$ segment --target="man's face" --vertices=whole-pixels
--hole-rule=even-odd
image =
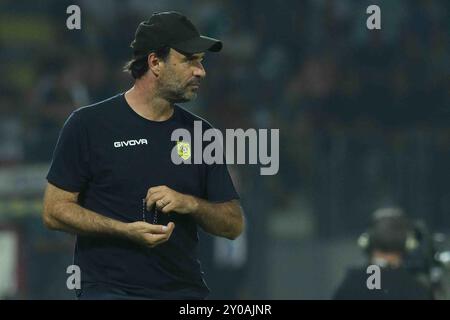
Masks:
[[[157,81],[159,94],[170,102],[175,103],[186,102],[195,99],[202,79],[207,75],[202,64],[204,53],[200,53],[186,56],[172,49],[171,48],[169,55],[166,60],[161,62],[161,71]]]

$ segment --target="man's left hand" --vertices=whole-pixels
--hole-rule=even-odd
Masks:
[[[146,198],[146,205],[148,210],[151,210],[156,204],[156,208],[164,213],[175,212],[182,214],[187,214],[195,212],[197,204],[195,197],[188,195],[183,194],[171,189],[166,186],[157,186],[155,187],[149,188]]]

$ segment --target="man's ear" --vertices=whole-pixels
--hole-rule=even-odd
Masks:
[[[152,53],[148,55],[147,63],[148,61],[149,70],[157,77],[158,77],[160,73],[160,69],[161,61],[156,55],[155,53]]]

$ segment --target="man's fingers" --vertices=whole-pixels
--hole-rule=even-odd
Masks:
[[[156,201],[156,206],[161,212],[162,210],[162,209],[168,205],[170,205],[172,202],[170,198],[166,196]]]
[[[147,210],[151,210],[152,207],[156,205],[156,207],[160,210],[171,202],[171,192],[172,190],[166,186],[158,186],[150,188],[149,187],[146,197],[146,202]],[[163,198],[166,197],[166,199]]]
[[[161,210],[163,213],[168,213],[174,210],[175,206],[173,202],[170,202],[170,203],[163,207]]]
[[[154,234],[166,234],[171,231],[170,228],[172,228],[172,231],[174,226],[171,227],[162,225],[156,225],[147,223],[145,230],[145,233]]]
[[[162,243],[168,240],[170,237],[174,229],[175,225],[172,221],[166,226],[159,226],[158,224],[159,229],[165,233],[157,234],[152,233],[146,234],[143,236],[151,243],[151,247]]]
[[[151,247],[155,246],[164,242],[168,240],[168,238],[166,234],[145,234],[144,237],[148,242]]]
[[[148,211],[152,209],[154,205],[154,201],[151,200],[148,194],[145,199],[145,204],[146,208]]]
[[[156,192],[154,193],[148,193],[146,197],[147,200],[153,200],[158,199],[164,196],[166,194],[162,192]]]
[[[155,193],[147,195],[146,200],[146,204],[147,210],[151,210],[157,201],[163,198],[164,196],[164,194],[160,192],[156,193]]]
[[[153,195],[162,194],[166,194],[167,192],[163,190],[150,191],[152,190],[150,189],[147,193],[147,197],[149,197]]]
[[[167,186],[163,185],[159,186],[157,186],[153,187],[148,190],[149,193],[152,193],[165,190],[170,189]]]
[[[167,239],[169,239],[172,234],[175,227],[175,224],[173,222],[169,222],[169,224],[167,226]]]
[[[167,232],[171,234],[172,234],[173,231],[175,227],[175,224],[173,222],[169,222],[167,226]]]

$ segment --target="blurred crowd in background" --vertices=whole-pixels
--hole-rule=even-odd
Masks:
[[[0,4],[0,71],[0,166],[9,170],[35,164],[49,164],[61,125],[73,110],[127,90],[132,84],[132,78],[121,69],[131,55],[130,44],[138,23],[157,11],[177,10],[189,16],[203,33],[224,40],[224,51],[217,55],[209,53],[205,60],[206,75],[198,99],[185,106],[206,118],[217,128],[280,128],[280,170],[278,175],[263,178],[255,166],[232,166],[231,170],[248,216],[248,233],[236,244],[224,244],[205,236],[205,271],[222,270],[209,281],[224,289],[225,284],[241,283],[241,288],[229,288],[229,294],[215,290],[216,297],[283,298],[313,297],[328,298],[332,292],[318,291],[311,295],[272,290],[278,281],[268,265],[278,253],[270,253],[303,240],[331,241],[347,236],[355,236],[363,230],[372,211],[383,205],[400,205],[411,217],[423,220],[431,230],[443,232],[450,230],[450,190],[448,186],[450,155],[450,2],[421,0],[395,1],[320,0],[316,1],[264,1],[184,0],[21,1],[3,0]],[[50,288],[42,274],[58,274],[64,286],[66,276],[57,261],[70,261],[72,241],[65,236],[44,231],[35,214],[31,220],[10,216],[7,221],[17,221],[26,234],[25,245],[30,247],[24,263],[35,266],[28,276],[25,297],[54,297],[57,290]],[[366,9],[371,3],[381,6],[382,29],[371,31],[366,28]],[[66,29],[66,7],[78,3],[82,14],[82,30]],[[294,266],[283,271],[308,273],[308,269],[298,271],[306,262],[295,259]],[[223,251],[235,256],[235,264],[210,252]]]

